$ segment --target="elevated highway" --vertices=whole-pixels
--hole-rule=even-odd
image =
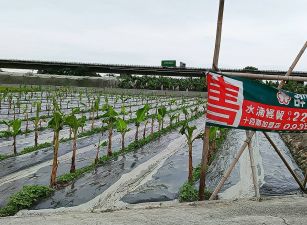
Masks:
[[[0,68],[21,69],[41,70],[48,69],[60,69],[67,68],[71,69],[82,68],[86,68],[90,71],[100,73],[128,74],[141,75],[151,75],[170,76],[193,77],[198,77],[203,76],[203,72],[210,68],[195,68],[185,67],[187,68],[173,67],[148,66],[134,65],[107,64],[89,63],[63,62],[49,61],[44,61],[22,60],[0,59]],[[221,68],[221,71],[231,73],[250,73],[255,74],[278,75],[282,75],[286,74],[286,71],[264,70],[256,70],[258,71],[249,70],[233,69]],[[307,77],[307,72],[299,71],[295,71],[291,74],[294,76]]]

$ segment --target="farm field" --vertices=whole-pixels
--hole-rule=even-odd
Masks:
[[[26,203],[18,209],[33,207],[42,208],[54,208],[66,206],[75,206],[91,200],[102,193],[113,184],[124,174],[129,172],[142,163],[154,157],[176,139],[182,136],[179,132],[180,127],[187,122],[193,125],[202,122],[204,99],[196,97],[192,98],[156,96],[146,95],[110,95],[98,89],[60,88],[51,87],[37,88],[21,87],[19,88],[1,88],[0,99],[0,208],[5,207],[12,199],[12,195],[18,193],[26,188],[37,193],[45,193],[38,197],[38,201],[53,194],[53,198],[44,200],[41,204],[35,206],[34,202]]]
[[[38,210],[86,210],[106,210],[130,206],[134,204],[177,200],[182,201],[197,201],[196,189],[199,184],[198,174],[203,146],[202,136],[196,138],[205,129],[204,109],[205,99],[198,97],[174,97],[170,96],[110,94],[98,89],[85,88],[31,87],[12,87],[8,88],[0,88],[0,188],[0,216],[14,215],[23,209]],[[262,134],[257,132],[252,144],[258,170],[260,192],[262,196],[299,194],[298,186]],[[245,132],[236,130],[211,127],[209,144],[212,152],[210,156],[206,180],[208,193],[214,189],[244,141]],[[254,196],[254,192],[247,152],[245,152],[219,195],[219,199],[229,199]],[[299,176],[303,177],[302,171],[298,167],[289,150],[278,133],[270,133],[270,136],[281,150]],[[187,182],[190,173],[190,152],[193,159],[191,163],[193,168],[192,181]],[[196,137],[189,146],[188,131]],[[188,151],[190,145],[194,151]]]

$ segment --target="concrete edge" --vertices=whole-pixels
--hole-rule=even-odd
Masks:
[[[40,210],[39,212],[32,210],[22,210],[12,217],[18,218],[27,217],[31,217],[53,215],[59,215],[77,213],[105,213],[121,211],[126,210],[148,210],[155,209],[174,208],[197,207],[210,207],[210,208],[221,205],[225,206],[230,205],[234,203],[255,202],[263,202],[267,201],[280,200],[284,201],[294,199],[292,200],[306,198],[307,202],[307,197],[306,193],[301,195],[274,196],[261,197],[260,199],[254,198],[256,197],[250,198],[246,198],[227,200],[218,200],[195,202],[187,202],[181,203],[177,200],[164,202],[160,202],[140,203],[134,205],[130,204],[122,208],[111,209],[90,211],[78,210],[61,212],[57,211],[53,212],[49,209],[45,211]]]

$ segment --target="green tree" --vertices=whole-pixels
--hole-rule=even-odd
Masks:
[[[71,129],[73,134],[73,138],[72,155],[72,159],[71,164],[70,173],[74,173],[75,171],[76,152],[77,150],[77,140],[78,130],[79,128],[84,126],[86,121],[86,117],[84,116],[80,117],[82,118],[77,118],[75,114],[73,113],[65,117],[65,124],[69,126]]]
[[[161,106],[163,107],[158,108],[158,121],[160,121],[162,126],[162,130],[164,127],[164,119],[166,115],[167,111],[165,106]],[[160,127],[160,124],[159,125]],[[160,128],[159,129],[160,131]]]
[[[120,112],[120,115],[122,115],[122,119],[125,120],[125,116],[129,114],[128,113],[124,104],[122,104]]]
[[[60,141],[59,136],[60,130],[62,130],[64,124],[64,120],[63,116],[60,111],[55,111],[51,119],[48,123],[48,127],[52,128],[54,132],[54,143],[53,150],[54,148],[53,155],[53,159],[51,175],[50,182],[50,186],[52,187],[56,186],[56,179],[58,164],[58,157],[59,143]]]
[[[157,114],[152,114],[151,117],[151,135],[153,135],[154,129],[154,123],[157,116]]]
[[[247,66],[243,68],[243,70],[252,71],[258,71],[258,68],[257,68],[253,66]]]
[[[94,127],[95,115],[95,111],[97,114],[97,118],[98,116],[99,108],[100,100],[98,99],[97,98],[94,102],[93,106],[92,107],[92,120],[91,129],[95,128]]]
[[[107,146],[107,142],[106,141],[102,142],[101,143],[101,139],[99,139],[99,141],[97,145],[95,145],[95,146],[97,150],[96,151],[96,155],[94,163],[97,164],[98,164],[99,160],[99,156],[100,148]]]
[[[15,157],[17,155],[16,142],[16,136],[21,133],[21,121],[20,119],[17,119],[10,121],[5,124],[9,127],[7,133],[12,136],[13,136],[13,149]],[[12,131],[11,129],[12,127]]]
[[[102,115],[103,119],[103,122],[107,124],[109,132],[108,139],[108,156],[112,156],[112,139],[114,124],[116,122],[118,114],[114,109],[112,106],[109,106],[106,113]]]
[[[171,114],[173,115],[169,115],[170,121],[170,126],[172,126],[174,120],[175,121],[177,117],[177,114]]]
[[[34,135],[35,133],[34,141],[36,148],[38,144],[38,128],[40,121],[41,104],[41,102],[39,101],[36,102],[35,103],[36,109],[34,121],[34,128],[35,132]]]
[[[185,123],[180,130],[180,134],[185,135],[186,139],[187,139],[188,149],[188,180],[191,184],[193,181],[193,166],[192,153],[193,143],[195,139],[199,138],[198,136],[194,138],[193,137],[193,131],[197,129],[196,126],[189,126],[189,124],[187,123]]]
[[[54,68],[49,68],[42,70],[38,70],[37,74],[45,74],[62,75],[79,76],[85,76],[100,77],[100,75],[96,73],[91,71],[90,69],[84,66],[79,66],[81,67],[73,68],[60,68],[62,69]]]
[[[182,111],[185,117],[185,120],[189,119],[188,118],[188,114],[189,114],[187,109],[185,108],[183,108]]]
[[[148,104],[145,104],[144,107],[141,108],[136,111],[136,117],[135,122],[136,130],[135,137],[135,141],[138,141],[138,135],[139,127],[142,121],[143,122],[145,120],[147,112],[148,112],[150,107],[149,106]]]
[[[29,123],[28,112],[28,104],[26,104],[23,109],[24,118],[26,122],[26,126],[25,131],[27,133],[29,129],[28,128]]]
[[[117,129],[117,131],[121,133],[122,139],[121,138],[122,148],[121,147],[122,151],[124,150],[125,146],[125,135],[129,130],[130,132],[130,128],[128,128],[128,126],[126,122],[121,118],[119,118],[116,123]]]

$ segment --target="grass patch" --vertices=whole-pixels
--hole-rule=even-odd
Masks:
[[[198,191],[195,187],[195,185],[188,182],[185,182],[181,187],[179,191],[179,197],[178,197],[180,202],[192,202],[197,201],[199,200]],[[211,192],[206,190],[205,193],[205,198],[207,201],[210,197],[212,193]]]
[[[0,161],[3,160],[4,160],[13,156],[14,155],[6,155],[0,154]]]
[[[98,127],[94,128],[90,130],[82,132],[78,134],[78,138],[89,136],[90,136],[94,134],[100,133],[101,132],[105,132],[107,129],[107,127]]]
[[[200,179],[201,165],[202,164],[198,164],[197,167],[193,168],[193,181],[194,183],[198,181]]]
[[[50,188],[45,186],[31,185],[33,186],[24,186],[21,191],[18,192],[11,196],[9,201],[7,205],[5,207],[1,208],[0,209],[0,217],[9,216],[15,215],[18,211],[24,209],[28,209],[41,200],[47,197],[51,196],[52,192],[53,194],[53,189]]]
[[[198,164],[197,167],[193,168],[193,181],[192,183],[186,182],[182,185],[179,191],[179,195],[178,197],[180,202],[191,202],[198,201],[199,199],[198,191],[195,187],[195,183],[200,179],[201,165],[202,164]],[[215,131],[216,133],[216,130],[212,130],[214,131],[214,138],[210,138],[210,147],[213,141],[214,143],[215,148],[213,153],[210,157],[208,162],[208,166],[212,163],[215,158],[217,154],[216,154],[225,140],[227,134],[229,130],[230,129],[224,128],[220,128],[220,134],[217,138]],[[212,194],[209,190],[205,190],[205,199],[208,200]]]
[[[36,151],[44,148],[51,147],[52,145],[52,143],[46,142],[45,143],[39,144],[36,146],[27,147],[22,150],[18,155],[20,155]]]
[[[181,187],[179,191],[179,195],[178,198],[180,202],[191,202],[198,201],[199,199],[198,191],[195,187],[195,184],[200,178],[201,164],[198,165],[198,166],[193,169],[193,183],[185,182]],[[210,191],[206,190],[205,191],[205,198],[207,201],[210,197],[212,193]]]
[[[57,178],[57,183],[60,184],[64,184],[76,179],[82,175],[83,174],[93,170],[95,167],[95,166],[93,163],[92,165],[84,167],[80,169],[78,169],[73,173],[68,173],[61,176]]]
[[[195,185],[188,182],[185,182],[181,187],[179,191],[179,201],[182,202],[189,202],[198,201],[198,192],[194,186]]]
[[[229,131],[229,129],[227,128],[219,128],[220,132],[220,135],[212,140],[209,141],[210,145],[209,147],[213,149],[213,151],[208,161],[208,165],[209,165],[213,162],[217,155],[217,153],[221,147],[224,142]],[[214,144],[212,143],[215,142]]]
[[[7,131],[0,131],[0,138],[10,137],[11,135],[11,133]]]

